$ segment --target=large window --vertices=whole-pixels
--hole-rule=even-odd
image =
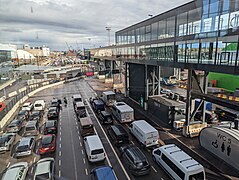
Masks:
[[[174,37],[175,33],[175,17],[169,17],[171,18],[167,18],[167,24],[166,28],[167,26],[166,34],[166,38],[169,37]]]
[[[152,24],[151,33],[151,40],[157,40],[158,38],[158,22]]]
[[[180,14],[177,16],[177,35],[179,36],[183,36],[187,34],[187,12]]]
[[[163,20],[159,21],[158,38],[158,39],[162,39],[166,38],[166,21],[164,20]]]

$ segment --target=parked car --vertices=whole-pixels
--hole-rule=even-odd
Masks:
[[[55,152],[56,148],[56,136],[53,134],[50,134],[43,136],[40,142],[41,142],[40,148],[39,149],[40,155],[48,153]]]
[[[16,163],[8,167],[2,177],[2,180],[25,180],[28,170],[28,163],[26,162],[19,162],[17,163]]]
[[[16,157],[19,157],[31,155],[34,147],[35,142],[34,137],[23,137],[20,141],[16,149]]]
[[[44,134],[46,135],[47,134],[57,134],[57,121],[55,120],[49,120],[44,124],[43,128],[44,126],[43,133]]]
[[[101,124],[113,124],[113,118],[110,112],[104,111],[100,111],[98,115],[99,120],[103,123]]]
[[[35,100],[34,106],[34,110],[44,111],[45,107],[45,101],[43,100],[37,100],[36,102]]]
[[[29,111],[25,110],[22,110],[18,112],[17,117],[17,118],[22,120],[23,121],[28,119],[29,117]]]
[[[44,158],[40,160],[39,160],[36,165],[36,169],[34,175],[34,180],[42,180],[40,179],[49,180],[53,180],[54,178],[54,158]]]
[[[94,180],[115,180],[117,179],[113,170],[112,167],[108,166],[99,166],[101,167],[97,167],[91,170],[91,179]]]
[[[27,102],[23,104],[22,109],[22,110],[31,111],[33,108],[33,104],[31,102]]]
[[[130,172],[134,175],[137,176],[149,174],[151,168],[148,161],[146,157],[138,147],[134,145],[126,145],[128,146],[121,147],[122,152],[122,156],[125,161],[126,165],[127,163],[126,167],[128,167]]]
[[[15,133],[7,133],[5,134],[4,134],[0,136],[0,152],[9,151],[10,149],[10,148],[15,140]]]
[[[82,102],[83,100],[80,94],[76,94],[72,96],[73,100],[73,105],[75,108],[76,102]]]
[[[32,111],[32,112],[29,118],[29,121],[38,121],[39,122],[41,120],[42,116],[42,112],[40,111],[34,111],[36,110]]]
[[[60,106],[61,102],[61,100],[59,99],[53,99],[50,104],[50,107],[55,107],[59,110],[57,111],[60,111],[61,104]]]
[[[94,111],[98,113],[98,112],[106,110],[105,109],[104,102],[100,99],[94,99],[91,104],[92,104],[92,107]]]
[[[110,126],[107,130],[109,137],[115,145],[119,147],[120,146],[124,145],[125,144],[129,144],[129,136],[127,132],[123,127],[122,125],[114,125]]]
[[[25,130],[23,136],[37,136],[39,133],[38,122],[36,121],[31,121],[27,122],[27,123],[25,127]]]
[[[48,120],[51,120],[58,119],[59,115],[59,109],[56,107],[50,107],[47,114]]]
[[[23,121],[19,119],[15,119],[12,121],[11,122],[7,127],[6,132],[11,133],[16,133],[20,131],[22,127],[22,123]]]
[[[83,102],[77,102],[75,106],[75,110],[78,120],[83,117],[87,117],[86,108]]]

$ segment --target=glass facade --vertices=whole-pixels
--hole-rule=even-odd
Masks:
[[[185,63],[198,63],[207,64],[228,65],[233,66],[238,65],[239,25],[239,0],[196,0],[150,19],[129,27],[117,32],[116,33],[116,56],[124,58],[143,60],[170,61]]]

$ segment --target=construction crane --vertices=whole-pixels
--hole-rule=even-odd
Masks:
[[[70,51],[70,48],[67,42],[65,42],[69,51]]]

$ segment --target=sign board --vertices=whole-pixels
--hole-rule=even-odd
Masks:
[[[203,129],[200,133],[199,140],[201,146],[209,151],[229,164],[233,167],[239,170],[239,135],[238,131],[239,130],[220,127],[208,127]]]

